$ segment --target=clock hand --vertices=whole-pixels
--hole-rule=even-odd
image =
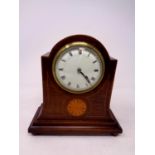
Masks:
[[[81,68],[78,68],[77,71],[79,73],[84,77],[89,84],[91,84],[90,80],[89,80],[88,76],[87,76],[82,72]]]
[[[89,79],[88,76],[85,75],[85,78],[90,85],[91,83]]]

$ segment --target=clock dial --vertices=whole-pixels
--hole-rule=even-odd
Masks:
[[[67,45],[61,49],[60,50],[56,56],[54,60],[53,67],[53,71],[54,77],[56,81],[59,85],[62,88],[70,92],[75,93],[80,93],[87,92],[95,88],[101,81],[104,75],[105,67],[105,63],[103,58],[97,49],[96,50],[93,46],[88,44],[84,42],[76,42]]]

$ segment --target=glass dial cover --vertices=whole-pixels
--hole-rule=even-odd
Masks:
[[[99,85],[99,84],[103,78],[105,70],[105,62],[103,57],[99,51],[93,46],[85,42],[75,42],[68,44],[61,48],[56,55],[53,62],[52,69],[54,77],[55,80],[60,87],[65,90],[72,93],[82,93],[90,91]]]

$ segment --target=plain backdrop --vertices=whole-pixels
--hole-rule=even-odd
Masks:
[[[134,74],[134,0],[56,0],[20,0],[20,79],[20,155],[81,155],[133,155],[134,153]],[[111,101],[111,108],[123,129],[123,134],[116,137],[108,136],[33,136],[26,131],[38,107],[42,102],[42,92],[41,65],[40,56],[51,50],[54,44],[65,37],[74,34],[84,34],[92,36],[99,40],[106,48],[111,56],[119,60],[116,72],[114,86]]]

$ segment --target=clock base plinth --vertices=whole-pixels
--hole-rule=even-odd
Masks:
[[[28,129],[28,132],[33,134],[34,135],[111,135],[115,136],[121,133],[122,133],[122,129],[119,124],[112,112],[110,109],[110,119],[104,123],[104,121],[101,123],[96,123],[89,121],[89,123],[85,122],[85,124],[81,124],[81,123],[78,124],[70,123],[70,125],[68,125],[64,123],[66,121],[61,120],[60,123],[54,123],[58,121],[56,120],[39,120],[37,119],[40,111],[41,109],[41,107],[39,107]],[[74,121],[76,121],[75,119]]]

